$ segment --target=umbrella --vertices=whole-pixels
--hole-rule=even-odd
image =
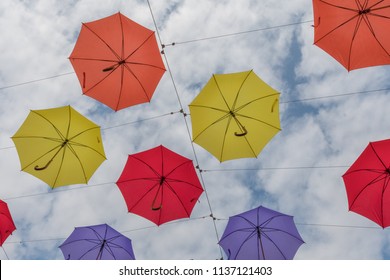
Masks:
[[[153,30],[148,29],[131,20],[120,13],[116,13],[105,18],[82,24],[81,31],[69,58],[79,80],[83,93],[105,104],[116,111],[137,104],[149,102],[162,76],[166,72]]]
[[[169,221],[189,217],[197,200],[202,193],[203,189],[200,183],[193,165],[192,160],[182,156],[160,145],[160,146],[135,154],[129,155],[125,166],[117,184],[127,204],[128,211],[148,219],[157,225],[160,225]]]
[[[65,185],[80,183],[87,183],[95,171],[106,158],[105,157],[100,131],[100,127],[80,114],[70,106],[39,110],[31,110],[24,122],[12,138],[15,144],[20,160],[22,170],[35,176],[45,182],[53,188]]]
[[[345,185],[349,206],[349,210],[359,214],[373,221],[384,228],[390,226],[390,143],[390,139],[373,142],[370,142],[364,150],[342,177]]]
[[[240,158],[257,157],[260,152],[269,141],[280,131],[279,110],[279,93],[264,82],[252,71],[227,74],[214,74],[202,90],[189,105],[191,114],[192,128],[192,137],[193,141],[201,146],[217,158],[220,162],[228,160]]]
[[[218,244],[223,248],[229,259],[258,260],[270,260],[293,259],[298,249],[304,242],[298,232],[293,220],[293,217],[261,206],[259,207],[237,215],[230,217],[222,237]]]
[[[81,227],[76,227],[69,237],[59,246],[63,254],[65,259],[70,260],[134,260],[135,258],[131,240],[106,224],[101,224],[99,225]]]
[[[314,26],[314,44],[321,48],[343,65],[348,71],[371,66],[390,64],[390,37],[388,31],[390,27],[390,0],[313,0]]]
[[[0,200],[0,246],[2,246],[5,241],[12,233],[16,228],[16,227],[11,216],[9,209],[7,205],[4,201]]]

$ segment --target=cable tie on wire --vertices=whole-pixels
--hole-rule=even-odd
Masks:
[[[185,113],[183,109],[182,108],[179,112],[183,114],[184,117],[188,116],[187,115],[186,111]]]

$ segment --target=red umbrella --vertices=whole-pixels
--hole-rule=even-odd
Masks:
[[[165,223],[172,220],[189,217],[197,201],[203,190],[196,173],[192,160],[182,156],[160,145],[160,146],[138,153],[129,155],[127,162],[117,184],[126,202],[129,211],[148,219],[158,225]]]
[[[137,104],[149,102],[162,76],[166,72],[153,30],[148,29],[131,20],[120,13],[88,23],[83,23],[80,33],[74,48],[69,58],[80,82],[83,93],[105,104],[116,111]]]
[[[390,0],[313,0],[314,26],[314,44],[321,48],[328,53],[343,65],[348,71],[359,68],[381,65],[390,64],[390,38],[389,34],[390,22]]]
[[[390,225],[390,139],[370,143],[343,176],[342,175],[345,184],[348,200],[350,210],[368,218],[384,228]]]
[[[2,246],[5,241],[12,233],[16,228],[7,205],[4,201],[0,200],[0,246]]]

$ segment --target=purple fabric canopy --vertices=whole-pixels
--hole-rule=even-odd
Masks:
[[[298,232],[292,217],[261,206],[259,207],[237,215],[230,217],[222,237],[219,242],[229,259],[254,260],[274,260],[293,259],[298,249],[304,242]]]
[[[69,237],[59,246],[63,253],[65,259],[70,260],[134,260],[135,258],[133,251],[131,240],[106,224],[99,225],[82,227],[76,227]]]

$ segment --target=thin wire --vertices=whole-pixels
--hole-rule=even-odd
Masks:
[[[188,123],[186,117],[186,113],[184,113],[184,109],[176,86],[175,80],[173,77],[173,75],[169,65],[168,59],[165,53],[166,52],[162,52],[163,55],[166,63],[167,69],[172,81],[177,99],[181,109],[181,112],[183,112],[183,119],[185,123],[187,131],[193,152],[195,160],[197,167],[199,167],[199,163],[197,155],[192,141],[191,134]],[[206,185],[201,172],[199,172],[199,176],[202,184],[211,215],[212,218],[213,216],[213,212],[207,190]],[[157,36],[161,45],[163,46],[160,34],[159,33],[157,24],[154,15],[152,8],[150,4],[149,0],[147,0],[147,1],[149,8],[156,30]],[[219,240],[219,236],[217,227],[214,219],[212,219],[217,240],[218,242]],[[222,250],[219,245],[218,247],[220,252],[221,258],[223,258],[223,255]]]
[[[42,81],[56,78],[61,77],[67,75],[74,74],[74,72],[67,72],[69,73],[64,73],[48,77],[38,79],[34,80],[26,81],[28,82],[23,82],[11,85],[0,87],[0,90],[9,89],[7,88],[12,88],[24,85],[33,83]]]
[[[220,172],[249,171],[255,171],[282,170],[289,170],[310,169],[331,169],[336,168],[334,169],[343,168],[347,168],[350,166],[344,165],[329,165],[327,166],[306,166],[286,167],[269,167],[249,168],[241,168],[221,169],[206,169],[202,171],[205,172]]]
[[[152,120],[161,118],[167,116],[172,115],[178,113],[180,113],[180,111],[176,111],[176,112],[165,113],[165,114],[160,115],[148,118],[143,119],[130,122],[119,124],[114,126],[104,127],[106,128],[101,128],[101,130],[107,130],[116,128],[120,127],[134,124],[138,123]]]
[[[251,33],[270,30],[275,29],[303,24],[313,22],[313,20],[306,20],[308,21],[303,21],[294,23],[290,23],[281,25],[262,28],[255,29],[251,30],[243,31],[232,33],[225,34],[201,38],[178,42],[174,42],[170,44],[163,45],[164,47],[167,46],[172,46],[197,42],[202,41],[217,39],[229,37]]]
[[[9,260],[8,254],[6,252],[3,246],[1,246],[5,255],[7,260]],[[8,243],[8,242],[7,241],[7,243]]]
[[[377,89],[369,90],[354,92],[345,93],[333,95],[323,96],[308,98],[298,99],[294,100],[290,100],[282,102],[279,104],[290,103],[304,102],[322,99],[331,98],[344,97],[354,95],[369,93],[384,91],[389,91],[390,89],[390,88],[385,88],[381,89]]]

